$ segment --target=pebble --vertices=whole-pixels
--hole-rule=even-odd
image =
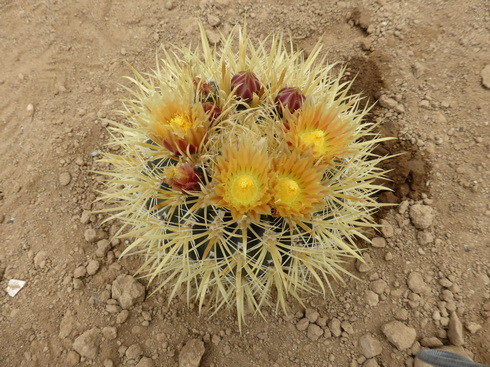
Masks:
[[[221,39],[220,34],[216,31],[211,29],[207,29],[206,32],[207,37],[210,43],[213,44],[218,44]]]
[[[382,248],[386,246],[386,242],[385,238],[381,237],[375,237],[371,240],[372,242],[372,246],[376,248]]]
[[[443,346],[443,345],[442,341],[438,338],[434,336],[432,337],[426,337],[421,340],[420,343],[423,347],[433,348],[437,348],[438,347]]]
[[[76,366],[79,364],[80,360],[80,356],[77,352],[73,351],[68,351],[66,357],[66,361],[68,366]]]
[[[397,103],[397,101],[393,99],[386,96],[387,95],[382,95],[379,100],[379,102],[383,107],[392,109],[396,107]]]
[[[145,299],[145,287],[133,277],[129,275],[120,274],[112,284],[112,297],[118,301],[122,308],[127,309],[131,307],[135,304],[141,302]]]
[[[99,269],[100,265],[98,261],[96,260],[91,260],[87,266],[86,269],[88,275],[92,275],[96,274]]]
[[[116,338],[117,336],[117,328],[108,326],[109,327],[104,327],[102,330],[102,335],[108,340],[112,340]]]
[[[370,359],[366,361],[363,365],[363,367],[379,367],[379,365],[375,359]]]
[[[481,72],[482,84],[485,88],[490,89],[490,64],[487,64],[482,70]]]
[[[358,348],[360,353],[365,357],[369,359],[381,354],[382,350],[382,343],[370,334],[363,334],[358,340]]]
[[[386,260],[384,261],[390,261],[394,259],[392,258],[394,258],[392,253],[391,252],[387,252],[385,255],[384,259]]]
[[[80,220],[80,221],[82,224],[86,224],[89,223],[91,214],[92,213],[88,210],[84,210],[81,215]]]
[[[428,231],[419,231],[417,234],[417,240],[419,245],[424,246],[429,244],[433,242],[434,240],[432,233]]]
[[[86,267],[82,266],[79,266],[74,270],[73,277],[76,279],[82,278],[86,276],[87,272]]]
[[[406,325],[399,321],[392,321],[387,323],[382,326],[382,331],[390,343],[391,343],[395,346],[400,350],[404,350],[410,348],[416,340],[416,330],[413,328]]]
[[[317,341],[323,334],[323,331],[321,327],[315,324],[310,324],[308,327],[307,334],[308,338],[313,341]]]
[[[364,38],[363,40],[362,38],[360,45],[362,50],[364,51],[368,51],[372,50],[372,40],[369,38]]]
[[[126,349],[125,355],[128,359],[133,360],[139,360],[139,358],[143,355],[143,351],[140,345],[136,343],[137,344],[133,344]]]
[[[386,281],[382,279],[377,279],[379,280],[374,281],[369,284],[369,289],[375,293],[379,295],[383,294],[388,287],[388,285]]]
[[[61,186],[67,186],[71,181],[71,176],[69,172],[64,172],[59,175],[59,182]]]
[[[371,306],[376,306],[379,302],[379,295],[370,290],[366,290],[365,295],[365,299],[367,304]]]
[[[472,334],[478,333],[477,332],[481,329],[482,329],[482,325],[478,324],[474,322],[469,322],[465,324],[466,329]]]
[[[97,328],[93,328],[86,331],[74,340],[73,349],[83,357],[93,360],[96,359],[99,349],[101,338],[100,330]]]
[[[129,311],[127,310],[122,310],[116,317],[116,321],[118,324],[122,324],[128,319],[129,315]]]
[[[433,217],[433,211],[432,207],[420,204],[416,204],[411,207],[409,212],[410,218],[414,226],[418,229],[424,230],[428,228],[432,225]]]
[[[315,310],[311,308],[307,308],[305,311],[305,316],[308,320],[311,323],[315,323],[319,317],[319,313]]]
[[[218,27],[221,23],[221,22],[220,18],[214,15],[208,15],[207,20],[208,20],[208,24],[212,26],[213,27]]]
[[[340,337],[342,331],[341,330],[341,323],[339,319],[335,318],[333,318],[328,324],[328,326],[333,336],[338,337]]]
[[[392,225],[387,221],[383,219],[383,220],[380,221],[381,227],[381,231],[384,237],[387,238],[393,237],[394,233],[394,229]]]
[[[461,346],[464,344],[464,340],[463,327],[461,322],[456,312],[452,311],[450,317],[448,327],[448,336],[449,342],[453,345],[457,346]]]
[[[307,329],[309,324],[309,320],[306,318],[302,318],[301,321],[300,319],[296,325],[296,327],[299,331],[303,331]]]
[[[430,291],[421,274],[417,272],[411,272],[408,277],[407,280],[407,284],[409,289],[413,292],[419,294],[425,294],[429,292]]]
[[[100,230],[98,230],[91,228],[87,228],[84,233],[84,237],[87,242],[95,242],[105,238],[107,235],[104,231]]]
[[[189,340],[185,345],[184,345],[180,351],[179,356],[179,367],[199,367],[201,359],[205,351],[205,347],[203,341],[199,338]]]
[[[36,268],[45,268],[46,265],[47,255],[46,251],[39,251],[34,258],[34,263]]]
[[[105,239],[104,239],[97,242],[97,250],[95,251],[95,255],[102,258],[105,257],[111,248],[111,244],[109,240]]]
[[[137,367],[154,367],[154,363],[152,359],[148,357],[142,357],[136,366]]]
[[[362,256],[362,257],[364,261],[357,259],[355,264],[356,268],[359,272],[364,273],[370,271],[373,267],[374,265],[369,254],[368,253],[364,253]]]
[[[164,6],[166,10],[173,10],[176,6],[176,1],[172,0],[167,0],[169,1],[166,1]]]
[[[341,324],[341,328],[348,334],[353,334],[354,332],[353,326],[348,322],[346,321],[342,321]]]

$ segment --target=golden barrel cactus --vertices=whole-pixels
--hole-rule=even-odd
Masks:
[[[166,49],[154,72],[143,75],[135,71],[131,80],[137,88],[128,89],[132,96],[124,101],[123,122],[111,122],[112,145],[120,147],[118,154],[105,153],[102,160],[110,164],[104,198],[111,203],[104,211],[123,224],[117,236],[131,240],[123,255],[140,254],[145,256],[138,273],[157,283],[156,290],[167,284],[171,286],[170,300],[184,286],[189,299],[216,312],[226,306],[235,306],[240,326],[247,308],[260,312],[261,306],[272,301],[286,310],[288,295],[301,301],[304,292],[325,292],[333,279],[341,280],[346,271],[342,263],[351,258],[360,258],[356,240],[364,237],[363,228],[375,226],[371,215],[380,205],[372,195],[382,188],[374,182],[385,174],[377,165],[383,158],[373,154],[374,147],[382,140],[374,131],[375,125],[362,120],[368,110],[360,107],[360,96],[348,94],[349,83],[341,81],[342,70],[336,74],[320,55],[321,48],[318,44],[306,59],[302,53],[287,48],[281,37],[258,42],[251,40],[243,30],[236,28],[219,48],[211,48],[201,26],[202,47],[195,50],[175,48],[169,53]]]

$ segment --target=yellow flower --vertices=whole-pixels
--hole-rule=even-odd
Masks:
[[[161,144],[172,153],[178,155],[195,154],[199,149],[201,143],[205,140],[210,123],[208,115],[204,110],[201,103],[194,103],[178,96],[168,95],[155,95],[145,103],[149,125],[149,130],[155,142]]]
[[[243,140],[237,143],[229,144],[223,148],[222,155],[218,157],[214,173],[211,178],[215,183],[213,200],[217,206],[224,207],[230,210],[234,218],[238,220],[246,213],[254,222],[259,220],[261,214],[270,214],[270,208],[268,204],[271,196],[269,182],[271,170],[271,162],[266,151],[250,141]]]
[[[298,151],[284,155],[274,162],[274,166],[277,177],[276,181],[273,187],[273,199],[271,205],[274,210],[276,215],[301,219],[309,216],[315,212],[322,204],[325,191],[321,181],[326,167],[319,165],[315,166],[315,158],[311,155],[301,157]]]
[[[290,115],[289,128],[286,132],[286,138],[288,143],[293,149],[297,149],[303,152],[311,150],[316,159],[320,159],[323,164],[331,164],[335,158],[339,158],[349,153],[349,146],[353,142],[355,135],[355,128],[353,125],[339,117],[336,110],[326,108],[320,105],[316,106],[312,105],[307,106],[305,105],[299,114]]]

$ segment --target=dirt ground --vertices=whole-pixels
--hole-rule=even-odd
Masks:
[[[245,366],[423,366],[413,358],[419,348],[449,346],[467,354],[476,362],[490,364],[490,207],[488,178],[490,105],[490,2],[483,0],[410,0],[349,0],[257,1],[205,0],[188,2],[143,0],[18,1],[0,0],[0,305],[0,367],[13,366]],[[381,132],[398,137],[397,141],[377,149],[379,154],[407,152],[390,163],[393,193],[381,193],[380,200],[402,204],[380,214],[385,227],[365,253],[368,265],[352,264],[351,269],[362,281],[349,279],[336,287],[336,297],[307,297],[307,309],[292,302],[290,315],[266,308],[265,319],[250,316],[241,336],[233,312],[223,311],[210,319],[179,299],[167,305],[167,289],[124,310],[111,293],[116,277],[134,272],[141,260],[135,258],[116,260],[126,244],[110,240],[118,223],[101,224],[104,216],[89,213],[104,204],[93,204],[102,179],[91,171],[102,168],[96,157],[109,138],[103,118],[113,118],[118,98],[125,96],[123,76],[131,74],[126,62],[143,71],[153,69],[158,45],[198,43],[198,18],[203,21],[211,41],[217,42],[218,29],[226,35],[234,24],[241,23],[246,15],[251,35],[258,38],[277,31],[291,34],[296,47],[308,53],[320,37],[331,62],[347,62],[349,78],[357,77],[353,90],[380,101],[369,118],[382,121]],[[9,279],[26,280],[24,288],[12,298],[5,292]]]

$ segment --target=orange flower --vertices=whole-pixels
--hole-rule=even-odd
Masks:
[[[210,120],[201,103],[195,103],[183,101],[175,96],[160,96],[151,98],[145,105],[147,110],[149,125],[149,130],[155,142],[160,143],[172,153],[178,155],[185,155],[197,153],[202,142],[205,140],[210,123]]]
[[[212,199],[217,205],[229,209],[235,219],[239,219],[245,214],[249,215],[253,220],[258,221],[260,218],[260,214],[270,214],[270,208],[268,204],[271,197],[269,184],[271,169],[271,162],[265,149],[262,149],[252,142],[243,140],[237,143],[228,145],[223,148],[222,154],[218,159],[212,179],[216,184],[214,188],[214,195]]]
[[[305,105],[299,114],[290,115],[289,128],[286,132],[286,139],[288,143],[293,149],[297,149],[302,152],[311,151],[315,157],[325,164],[331,164],[334,159],[343,156],[349,152],[349,147],[355,137],[355,126],[347,121],[338,116],[337,111],[320,106]]]
[[[292,154],[284,155],[274,162],[274,167],[277,174],[277,179],[273,187],[273,198],[271,204],[276,214],[283,217],[291,217],[301,219],[309,216],[315,212],[322,204],[325,193],[324,187],[321,182],[326,167],[319,165],[315,166],[315,158],[311,155],[301,157],[298,152],[293,152]]]

